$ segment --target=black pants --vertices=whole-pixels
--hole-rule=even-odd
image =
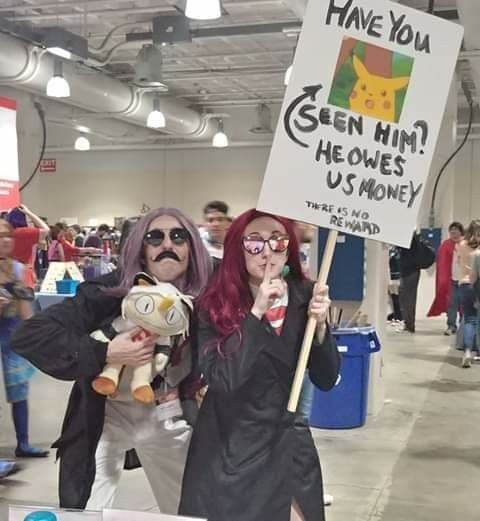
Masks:
[[[416,306],[418,285],[420,276],[420,270],[418,270],[413,273],[405,277],[401,277],[399,294],[401,310],[406,329],[411,332],[415,332],[415,328]]]

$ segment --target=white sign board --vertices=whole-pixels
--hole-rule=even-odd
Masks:
[[[261,210],[351,234],[408,247],[414,229],[433,155],[463,34],[461,26],[401,5],[383,0],[311,0],[308,6],[290,80],[275,137],[257,208]]]
[[[109,510],[107,509],[103,511],[103,521],[207,521],[204,519],[194,518],[188,517],[174,516],[162,514],[156,514],[144,512],[137,512],[122,510]]]
[[[64,279],[65,273],[68,273],[72,280],[77,280],[83,283],[84,279],[83,276],[78,267],[73,261],[67,262],[56,261],[54,262],[50,262],[48,269],[41,286],[40,291],[43,293],[57,293],[56,282]]]
[[[20,204],[19,191],[19,170],[17,140],[16,121],[16,101],[6,98],[0,97],[0,143],[1,157],[0,182],[0,210],[4,211],[15,207]]]

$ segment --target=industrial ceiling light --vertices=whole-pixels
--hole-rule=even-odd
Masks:
[[[48,46],[47,51],[57,56],[65,59],[70,60],[72,55],[71,52],[61,47],[49,47]]]
[[[212,20],[217,19],[221,17],[221,5],[220,0],[187,0],[185,14],[188,18],[196,20]]]
[[[74,146],[75,150],[80,151],[86,151],[90,150],[90,142],[87,136],[86,136],[82,133],[76,140],[74,144]]]
[[[71,59],[84,60],[88,58],[88,43],[86,38],[59,27],[46,28],[42,41],[45,47],[49,52],[65,59]]]
[[[155,129],[165,128],[166,124],[165,117],[163,113],[160,109],[160,100],[158,96],[155,96],[153,100],[153,110],[149,114],[147,120],[147,127]]]
[[[229,143],[228,137],[225,133],[224,131],[223,120],[219,118],[218,123],[218,130],[216,134],[214,136],[212,142],[212,146],[216,148],[223,148],[228,147]]]
[[[70,97],[70,87],[68,83],[63,76],[63,65],[60,59],[55,58],[54,63],[54,73],[52,77],[48,82],[46,88],[46,93],[48,97],[65,98]]]

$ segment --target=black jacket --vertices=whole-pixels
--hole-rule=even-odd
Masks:
[[[11,347],[43,372],[57,379],[75,381],[69,400],[60,438],[54,443],[60,462],[59,488],[60,506],[66,508],[84,508],[90,495],[95,476],[95,454],[97,445],[103,430],[105,411],[105,397],[98,394],[91,388],[91,381],[102,371],[106,361],[107,343],[96,341],[89,336],[91,332],[109,325],[115,317],[120,315],[122,298],[113,297],[103,291],[103,287],[114,287],[118,285],[118,273],[112,273],[94,281],[81,284],[75,297],[66,300],[45,310],[24,323],[13,336]],[[187,378],[186,386],[191,384],[190,378]],[[195,326],[192,322],[192,332]]]
[[[411,241],[410,248],[399,248],[399,262],[400,274],[402,278],[404,278],[420,270],[418,266],[418,260],[419,238],[418,234],[414,234]]]
[[[297,500],[307,521],[324,521],[321,469],[316,449],[308,427],[286,409],[292,382],[307,320],[307,308],[312,292],[312,282],[289,280],[289,302],[282,335],[276,336],[269,324],[249,314],[241,326],[241,346],[238,335],[231,336],[224,344],[224,355],[219,355],[214,346],[217,335],[208,322],[200,320],[199,333],[199,364],[209,387],[194,430],[185,471],[179,514],[204,517],[211,521],[289,521],[292,498]],[[324,391],[333,387],[339,373],[340,359],[334,340],[328,332],[322,346],[314,341],[309,362],[309,373],[313,382]]]

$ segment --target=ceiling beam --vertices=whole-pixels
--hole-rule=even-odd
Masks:
[[[54,9],[55,13],[30,14],[28,15],[8,16],[17,21],[27,21],[34,22],[50,20],[74,18],[78,18],[78,11],[69,13],[65,13],[57,12],[65,7],[73,9],[83,6],[76,0],[68,0],[64,2],[50,2],[47,4],[38,4],[35,6],[21,6],[27,9],[34,9],[45,8]],[[161,13],[167,13],[174,14],[179,12],[174,5],[139,7],[134,7],[110,9],[105,9],[89,10],[88,7],[98,4],[104,4],[105,0],[102,1],[92,0],[86,4],[86,13],[88,16],[109,15],[125,15],[138,14]],[[249,7],[254,8],[263,5],[279,4],[283,5],[281,0],[248,0],[240,2],[223,2],[223,6],[226,10],[233,9],[240,7]],[[0,12],[6,12],[10,13],[19,7],[18,6],[8,7],[0,7]],[[115,0],[116,4],[127,1],[131,4],[131,0]]]

